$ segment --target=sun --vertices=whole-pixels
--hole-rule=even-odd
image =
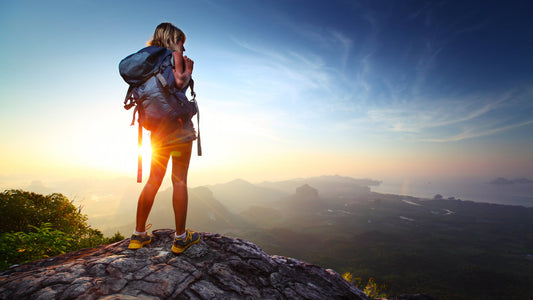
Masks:
[[[151,157],[152,151],[151,144],[149,138],[148,140],[144,139],[141,146],[138,149],[138,154],[141,155],[142,155],[143,159],[148,159],[148,161]]]
[[[150,139],[142,139],[142,143],[138,146],[137,153],[138,157],[137,170],[137,182],[140,183],[142,182],[142,178],[146,176],[149,172],[151,161],[152,148],[151,147]]]

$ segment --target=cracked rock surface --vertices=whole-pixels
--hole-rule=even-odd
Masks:
[[[13,267],[0,274],[0,299],[103,299],[107,300],[118,299],[368,299],[365,294],[346,281],[336,272],[290,258],[268,255],[257,246],[241,239],[227,237],[216,234],[201,233],[202,240],[178,256],[169,251],[172,245],[174,231],[169,229],[160,229],[153,232],[152,243],[136,251],[127,249],[129,238],[120,242],[91,249],[86,249],[51,258]]]

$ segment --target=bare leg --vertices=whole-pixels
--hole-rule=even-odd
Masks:
[[[156,194],[161,184],[165,174],[169,158],[169,153],[153,152],[152,154],[150,172],[149,178],[139,197],[137,210],[136,223],[136,231],[140,232],[144,232],[147,219],[151,210]]]
[[[192,140],[191,142],[184,144],[171,153],[172,161],[172,173],[173,195],[173,206],[175,218],[176,233],[179,235],[185,232],[186,219],[187,213],[188,201],[187,180],[187,176],[191,154],[192,146]]]

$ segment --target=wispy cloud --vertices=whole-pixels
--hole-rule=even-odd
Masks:
[[[495,92],[499,87],[483,91],[463,89],[453,85],[453,80],[446,81],[445,74],[437,71],[451,42],[461,35],[483,29],[486,22],[477,23],[469,27],[460,21],[449,25],[441,31],[432,21],[432,14],[422,11],[411,17],[425,16],[425,26],[431,27],[426,34],[405,42],[404,48],[393,50],[383,48],[385,37],[382,28],[386,22],[369,12],[364,13],[359,17],[368,23],[368,31],[362,36],[336,28],[321,27],[309,24],[286,21],[286,27],[308,42],[297,44],[275,44],[234,37],[233,41],[242,50],[235,59],[242,73],[237,75],[240,81],[247,83],[247,95],[253,90],[263,92],[262,98],[271,109],[285,110],[289,116],[295,116],[289,121],[303,124],[313,118],[326,116],[333,125],[344,132],[362,130],[376,134],[386,134],[401,139],[430,142],[453,142],[495,135],[513,129],[531,125],[532,119],[521,114],[524,110],[533,111],[532,105],[521,107],[533,97],[533,89],[523,89],[519,86],[504,92]]]
[[[414,95],[418,95],[425,84],[429,74],[435,66],[435,63],[439,54],[442,50],[442,47],[437,47],[431,41],[426,41],[424,49],[422,54],[419,58],[416,64],[416,77],[413,90]]]
[[[453,142],[493,135],[516,128],[531,125],[533,121],[528,115],[520,115],[520,105],[523,111],[532,111],[531,105],[523,105],[533,96],[533,92],[529,91],[510,91],[498,96],[490,94],[459,98],[432,100],[405,101],[384,107],[376,107],[368,110],[366,116],[369,123],[382,132],[388,132],[399,137],[405,135],[420,141],[437,142]],[[509,111],[514,111],[510,116]]]
[[[257,43],[253,43],[233,37],[233,41],[243,50],[248,51],[247,55],[242,52],[235,54],[234,74],[240,81],[249,83],[248,89],[263,91],[266,87],[269,91],[267,96],[272,100],[277,101],[272,97],[281,97],[283,101],[298,102],[305,99],[309,104],[314,100],[308,96],[312,93],[332,95],[337,79],[337,70],[327,65],[326,58],[318,53],[310,51],[304,51],[286,46],[269,47]]]
[[[250,95],[259,91],[268,93],[259,96],[270,109],[286,111],[286,116],[292,116],[290,123],[304,122],[319,115],[330,114],[339,114],[358,111],[358,118],[338,118],[334,122],[349,124],[338,128],[352,128],[360,130],[362,125],[372,131],[392,134],[399,138],[430,142],[454,142],[492,135],[516,128],[532,124],[533,120],[521,118],[498,117],[499,113],[510,105],[520,105],[524,100],[512,104],[513,99],[533,96],[532,89],[527,92],[513,90],[499,94],[486,93],[459,97],[432,97],[417,90],[417,86],[421,85],[440,50],[428,46],[417,67],[417,83],[408,88],[403,87],[395,89],[392,85],[381,87],[387,98],[374,98],[374,104],[369,100],[376,96],[376,82],[370,79],[374,70],[370,53],[360,61],[362,67],[356,74],[355,80],[343,80],[339,69],[328,67],[326,58],[318,52],[304,51],[283,47],[271,48],[234,38],[232,40],[242,49],[249,52],[248,56],[240,54],[235,60],[241,63],[234,68],[243,72],[238,76],[246,85],[247,89],[244,93]],[[343,60],[348,63],[351,40],[340,33],[334,36],[341,43],[346,46],[339,49],[339,55],[344,56]],[[276,132],[270,132],[264,136],[275,136]]]
[[[335,30],[331,30],[332,37],[334,38],[336,43],[334,44],[339,44],[340,47],[339,47],[341,55],[340,57],[341,63],[341,69],[344,73],[348,65],[350,57],[350,54],[353,42],[350,38],[341,32]]]
[[[307,23],[296,23],[288,18],[284,23],[287,28],[298,36],[305,38],[307,44],[328,56],[328,63],[336,64],[334,68],[344,72],[349,65],[352,54],[354,42],[353,37],[342,30],[334,27],[323,27]],[[330,64],[325,67],[332,67]]]
[[[473,127],[469,127],[462,132],[456,135],[442,138],[425,139],[425,141],[434,142],[453,142],[470,139],[482,137],[489,136],[503,132],[516,128],[526,126],[533,124],[533,119],[527,121],[519,123],[507,125],[501,126],[503,125],[497,126],[497,125],[491,128],[486,129]]]

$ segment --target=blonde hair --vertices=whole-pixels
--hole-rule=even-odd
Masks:
[[[185,34],[178,28],[170,23],[166,22],[158,25],[155,30],[153,37],[150,41],[146,42],[148,46],[155,46],[168,48],[173,50],[177,50],[179,49],[174,49],[178,42],[181,41],[185,42],[186,38]]]

